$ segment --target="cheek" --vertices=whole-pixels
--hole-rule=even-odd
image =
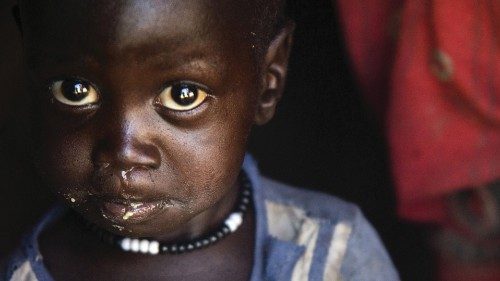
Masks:
[[[253,120],[253,110],[244,99],[240,99],[241,104],[221,101],[221,105],[217,109],[212,121],[206,122],[206,126],[197,130],[186,133],[184,142],[175,145],[179,152],[176,162],[187,185],[192,187],[190,191],[197,194],[191,194],[193,198],[198,198],[198,202],[204,205],[213,204],[217,201],[233,187],[241,168],[246,149],[246,143]]]
[[[245,150],[245,145],[243,141],[238,139],[239,135],[233,134],[229,126],[215,126],[202,132],[191,134],[189,138],[189,142],[184,142],[177,151],[175,167],[179,172],[184,190],[189,193],[191,198],[197,198],[198,201],[207,201],[212,202],[218,199],[232,187],[240,168]]]
[[[76,132],[70,133],[63,130],[59,130],[51,126],[42,126],[42,133],[39,138],[39,142],[37,145],[38,154],[37,164],[38,170],[48,186],[58,195],[64,197],[63,199],[72,201],[71,198],[81,200],[86,196],[85,192],[89,177],[92,171],[91,154],[91,145],[85,134],[77,133]]]

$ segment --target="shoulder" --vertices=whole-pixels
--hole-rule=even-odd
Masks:
[[[43,262],[43,258],[39,250],[38,239],[41,232],[49,225],[59,218],[66,210],[65,208],[57,204],[42,217],[31,231],[24,235],[19,246],[8,259],[6,264],[0,272],[0,281],[7,280],[31,281],[35,280],[42,281],[52,279]]]
[[[358,216],[362,215],[360,209],[354,204],[345,201],[334,196],[319,192],[302,188],[291,186],[281,182],[265,177],[261,177],[261,184],[264,197],[268,205],[275,205],[292,206],[303,211],[308,216],[320,220],[324,220],[333,222],[342,221],[353,221]]]
[[[28,240],[29,236],[25,236],[21,244],[12,254],[4,265],[0,273],[0,280],[16,280],[25,281],[40,280],[36,276],[34,269],[34,264],[39,262],[40,257],[35,254],[34,248],[30,244]]]
[[[290,241],[306,247],[312,256],[311,263],[308,276],[314,275],[312,268],[321,269],[322,275],[324,280],[381,280],[399,280],[398,275],[377,233],[366,219],[359,207],[336,197],[319,192],[291,186],[262,176],[260,180],[267,219],[267,227],[270,235],[281,240]]]

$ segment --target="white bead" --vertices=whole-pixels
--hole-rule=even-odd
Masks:
[[[124,238],[121,242],[121,248],[125,251],[130,251],[131,243],[131,239],[129,238]]]
[[[132,239],[131,242],[131,247],[130,247],[132,252],[138,252],[140,248],[140,243],[138,239]]]
[[[140,241],[140,252],[144,254],[148,253],[149,249],[149,241],[147,240],[144,240]]]
[[[232,213],[229,217],[225,222],[226,225],[230,230],[232,232],[236,231],[241,224],[242,222],[242,213]]]
[[[149,253],[153,255],[155,255],[159,254],[160,246],[159,242],[155,241],[151,241],[149,245]]]

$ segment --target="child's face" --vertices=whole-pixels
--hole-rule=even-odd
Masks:
[[[232,204],[237,191],[234,187],[241,165],[250,128],[261,113],[261,95],[266,87],[267,75],[260,71],[261,63],[255,60],[252,39],[253,33],[245,1],[181,0],[101,1],[54,0],[50,1],[35,1],[25,8],[22,16],[27,59],[31,72],[31,80],[39,98],[37,105],[41,111],[38,144],[40,170],[47,183],[66,203],[71,205],[88,219],[111,231],[140,236],[159,237],[165,233],[195,228],[195,217],[208,212],[216,218],[223,205]]]

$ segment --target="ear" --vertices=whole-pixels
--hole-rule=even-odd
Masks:
[[[20,13],[20,9],[18,4],[15,4],[12,8],[12,14],[19,30],[21,32],[21,36],[23,32],[22,27]]]
[[[275,113],[277,105],[282,96],[284,90],[287,72],[288,61],[293,41],[293,32],[295,27],[294,23],[290,21],[283,27],[278,35],[273,39],[266,52],[264,59],[264,67],[262,72],[263,86],[257,102],[257,109],[255,117],[255,124],[262,125],[270,121],[273,117]]]

